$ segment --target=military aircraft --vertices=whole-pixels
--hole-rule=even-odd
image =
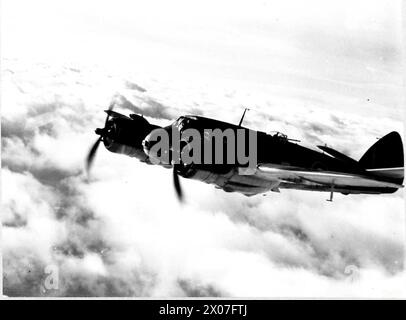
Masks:
[[[257,137],[257,161],[254,170],[248,175],[239,173],[245,165],[224,163],[217,164],[187,163],[170,161],[159,165],[173,170],[173,181],[178,200],[183,201],[183,192],[180,184],[179,177],[194,179],[211,184],[227,192],[238,192],[248,196],[265,193],[269,191],[278,192],[282,189],[293,189],[329,192],[330,196],[326,201],[332,201],[334,192],[345,194],[383,194],[392,193],[403,187],[404,171],[404,162],[403,145],[400,135],[396,132],[389,133],[372,145],[358,161],[328,146],[318,146],[320,152],[300,145],[298,140],[291,139],[279,132],[273,134],[256,131]],[[192,115],[181,116],[173,123],[164,128],[150,123],[142,115],[132,114],[128,116],[113,111],[113,104],[108,108],[104,127],[94,130],[99,137],[90,150],[86,160],[86,167],[88,174],[101,141],[110,152],[123,154],[135,158],[147,164],[154,164],[151,158],[152,147],[156,141],[151,141],[151,132],[160,128],[170,132],[176,131],[181,132],[189,128],[200,130],[205,129],[238,130],[253,131],[242,126],[245,111],[238,125],[200,116]],[[190,141],[182,141],[181,149],[187,148]],[[228,140],[224,139],[223,146],[227,146]],[[169,154],[174,150],[170,147]]]

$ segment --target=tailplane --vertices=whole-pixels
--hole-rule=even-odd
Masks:
[[[391,132],[379,140],[367,150],[367,152],[363,155],[359,161],[359,164],[369,172],[374,175],[384,178],[384,179],[398,184],[402,184],[404,177],[404,155],[401,137],[398,132]]]

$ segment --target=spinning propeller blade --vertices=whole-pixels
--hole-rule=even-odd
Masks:
[[[173,167],[173,182],[175,190],[177,197],[180,202],[183,202],[183,193],[180,182],[179,176],[177,172],[177,167],[175,164]]]
[[[86,158],[86,171],[88,176],[89,176],[91,167],[92,167],[97,151],[98,147],[99,147],[100,143],[103,139],[104,133],[105,135],[105,130],[104,130],[106,127],[111,114],[111,112],[115,112],[113,110],[115,104],[113,101],[109,106],[108,110],[106,110],[107,115],[106,117],[105,124],[103,129],[96,129],[96,133],[100,135],[100,136],[93,145],[90,150]]]
[[[102,141],[102,137],[101,137],[97,139],[97,140],[91,148],[86,159],[86,171],[88,175],[94,161],[95,156],[100,143]]]

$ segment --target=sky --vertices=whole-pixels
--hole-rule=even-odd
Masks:
[[[202,296],[247,297],[405,297],[404,244],[405,240],[404,197],[402,190],[390,195],[336,195],[333,203],[326,202],[327,194],[288,190],[248,198],[238,194],[229,194],[198,182],[181,179],[188,201],[181,207],[174,194],[170,170],[143,165],[135,160],[100,149],[89,182],[83,172],[85,155],[97,137],[93,130],[104,122],[104,109],[114,100],[120,113],[142,112],[153,124],[166,125],[182,114],[197,114],[237,123],[245,106],[250,108],[244,123],[252,129],[281,131],[310,147],[325,143],[357,159],[380,137],[393,130],[403,133],[403,105],[401,1],[194,1],[19,1],[3,0],[1,4],[2,220],[3,281],[4,294],[11,296],[142,296],[165,297]],[[49,265],[58,268],[59,289],[47,289],[44,285]]]

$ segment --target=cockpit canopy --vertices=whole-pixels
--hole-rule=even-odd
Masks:
[[[278,138],[282,140],[288,140],[288,136],[285,134],[281,132],[277,131],[270,131],[269,134],[274,138]]]

